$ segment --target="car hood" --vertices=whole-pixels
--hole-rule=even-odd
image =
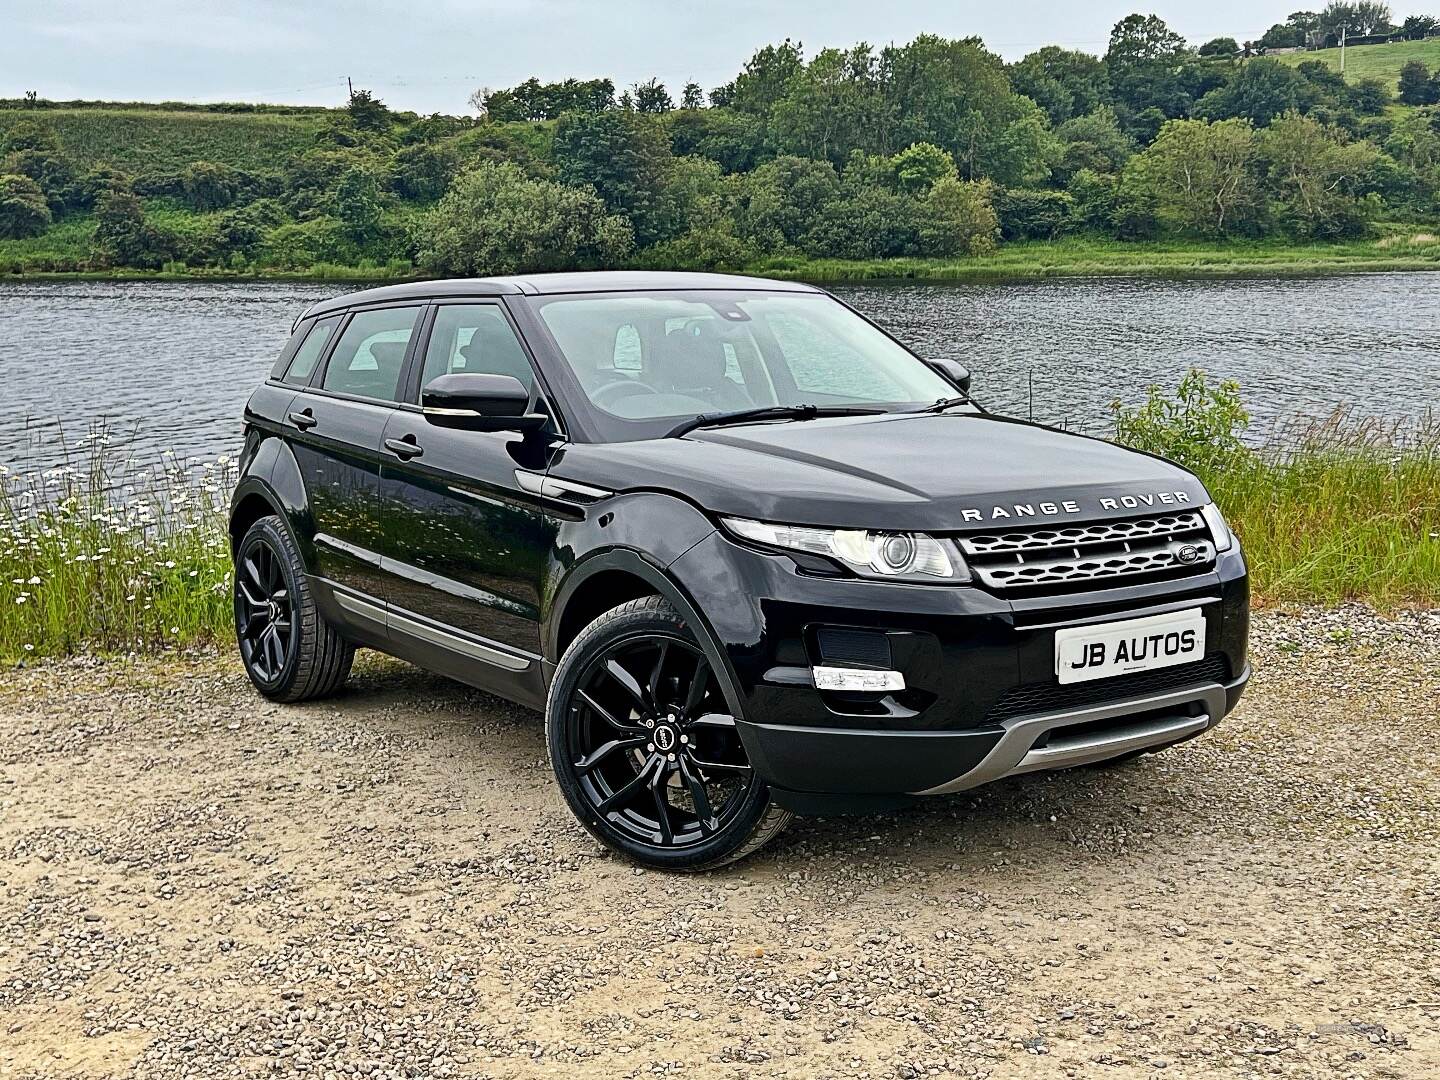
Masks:
[[[941,414],[887,414],[699,429],[682,438],[611,444],[573,444],[553,464],[550,475],[614,491],[662,491],[679,495],[714,513],[789,523],[880,529],[959,530],[1021,524],[1104,519],[1202,504],[1209,498],[1195,476],[1167,461],[1098,440],[989,414],[952,412]]]

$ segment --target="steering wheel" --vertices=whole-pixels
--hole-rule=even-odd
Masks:
[[[591,397],[595,404],[608,409],[612,400],[617,400],[640,393],[659,394],[659,390],[647,383],[633,379],[618,379],[610,382],[600,387],[592,393]]]

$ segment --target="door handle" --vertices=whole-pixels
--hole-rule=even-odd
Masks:
[[[384,447],[403,460],[418,457],[423,454],[423,448],[417,444],[413,435],[402,438],[388,438],[384,440]]]
[[[307,408],[301,411],[288,413],[288,418],[294,426],[303,431],[313,427],[317,422],[310,409]]]

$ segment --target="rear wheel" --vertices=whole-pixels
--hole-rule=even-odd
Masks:
[[[355,650],[324,618],[317,609],[307,583],[303,563],[285,524],[275,515],[258,519],[246,532],[236,550],[233,591],[237,641],[246,672],[259,692],[273,701],[294,702],[317,699],[332,694],[343,684],[350,670]]]
[[[685,621],[663,598],[652,596],[629,602],[606,613],[585,628],[564,653],[551,688],[546,713],[547,747],[560,787],[576,817],[601,841],[647,866],[675,870],[704,870],[747,856],[782,831],[791,815],[773,804],[768,787],[753,771],[712,667]]]

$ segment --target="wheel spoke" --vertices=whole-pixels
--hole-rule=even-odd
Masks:
[[[267,612],[263,606],[255,605],[245,617],[244,634],[248,636],[253,635],[263,628],[266,624]]]
[[[282,644],[273,624],[266,629],[263,636],[267,644],[268,653],[273,665],[271,670],[272,676],[278,676],[283,667],[284,661],[284,652]]]
[[[667,846],[674,843],[674,834],[673,825],[670,819],[670,807],[667,796],[668,784],[668,771],[663,766],[657,769],[649,784],[654,800],[661,842]]]
[[[652,712],[651,704],[642,688],[632,674],[623,667],[613,658],[606,660],[605,669],[612,679],[618,683],[634,701],[637,709],[643,715]]]
[[[253,596],[249,587],[244,580],[237,577],[236,584],[241,597],[246,606],[252,609],[259,609],[263,611],[266,607],[265,603]]]
[[[628,738],[610,740],[603,744],[590,754],[575,762],[576,770],[583,773],[588,772],[607,758],[617,751],[635,748],[643,744],[645,740],[643,736],[636,736]]]
[[[751,767],[747,764],[703,760],[697,756],[692,755],[693,763],[703,770],[709,770],[742,773],[751,773]]]
[[[631,799],[647,784],[650,772],[661,759],[651,756],[642,766],[634,777],[597,804],[597,810],[603,814],[607,813]]]
[[[255,555],[249,555],[244,560],[244,569],[256,589],[260,590],[261,595],[268,595],[266,583],[256,562]]]
[[[278,589],[283,586],[283,577],[279,563],[278,555],[267,547],[266,567],[268,578],[268,593],[273,598]]]
[[[639,725],[626,723],[616,717],[585,690],[578,690],[577,695],[584,704],[615,730],[624,734],[634,734],[644,730]]]
[[[703,655],[697,658],[696,668],[689,687],[684,707],[686,716],[693,716],[703,700],[708,689],[709,673],[709,665]]]
[[[690,768],[683,757],[679,764],[680,772],[694,803],[697,818],[702,834],[709,835],[715,831],[716,825],[704,782]]]
[[[708,713],[694,718],[691,722],[694,726],[708,727],[712,728],[734,730],[736,726],[734,717],[726,714]]]
[[[648,689],[650,703],[658,713],[660,705],[660,697],[659,690],[670,642],[666,638],[660,638],[658,645],[657,658],[650,677]]]

